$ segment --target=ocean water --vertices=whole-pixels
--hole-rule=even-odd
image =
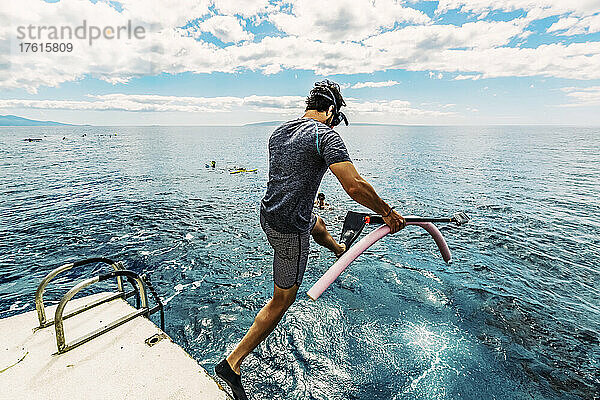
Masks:
[[[599,399],[600,390],[600,128],[547,127],[360,127],[339,128],[359,172],[402,214],[445,216],[464,209],[473,219],[464,227],[439,226],[453,253],[453,263],[446,265],[425,233],[412,226],[377,243],[350,266],[316,303],[304,296],[306,291],[334,261],[332,254],[312,243],[309,265],[298,298],[273,334],[243,363],[243,380],[256,399]],[[147,273],[166,304],[166,332],[209,371],[238,342],[272,292],[272,252],[258,224],[258,207],[267,179],[266,145],[271,127],[37,127],[0,129],[0,319],[34,309],[34,289],[47,272],[63,263],[100,255],[123,261],[128,269]],[[347,210],[363,210],[349,199],[329,172],[320,187],[333,207],[319,212],[336,238]],[[66,273],[46,290],[48,302],[55,302],[80,279],[103,271],[101,266],[90,266]],[[256,173],[228,174],[233,166],[259,169]],[[211,159],[217,161],[217,169],[204,168]],[[24,142],[27,137],[41,138],[42,142]],[[109,283],[93,290],[110,289]]]

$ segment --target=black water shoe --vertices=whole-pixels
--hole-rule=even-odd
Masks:
[[[241,376],[235,373],[230,366],[226,359],[225,359],[215,366],[215,372],[219,378],[226,382],[231,389],[233,393],[235,400],[249,400],[242,385]]]

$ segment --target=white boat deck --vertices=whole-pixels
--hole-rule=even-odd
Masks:
[[[37,313],[33,311],[0,320],[0,399],[22,400],[67,399],[194,399],[198,400],[231,399],[205,370],[181,348],[148,319],[139,317],[65,353],[58,356],[54,325],[32,332],[38,324]],[[65,337],[68,343],[135,310],[123,300],[119,299],[101,305],[83,313],[64,320]],[[108,292],[69,301],[66,312],[85,303],[107,296]],[[151,346],[144,342],[157,333],[164,338]],[[47,307],[47,316],[53,319],[55,307]]]

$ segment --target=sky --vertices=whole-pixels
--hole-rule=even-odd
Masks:
[[[324,2],[305,0],[121,0],[1,0],[0,5],[0,114],[12,114],[28,118],[97,125],[231,125],[297,118],[304,113],[304,101],[314,82],[326,78],[339,82],[348,107],[344,110],[351,122],[432,125],[537,124],[600,126],[600,0],[443,0],[439,1],[393,0],[331,0]],[[31,43],[72,45],[72,51],[23,51]],[[68,37],[68,33],[85,24],[78,37]],[[137,36],[128,33],[139,27]],[[99,31],[100,38],[89,39]]]

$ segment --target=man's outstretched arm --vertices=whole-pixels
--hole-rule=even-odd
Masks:
[[[405,221],[403,217],[392,209],[389,205],[378,196],[374,189],[356,170],[354,166],[351,162],[345,161],[330,165],[330,169],[340,182],[343,188],[352,199],[362,205],[383,216],[384,221],[390,228],[392,234],[405,227]]]

